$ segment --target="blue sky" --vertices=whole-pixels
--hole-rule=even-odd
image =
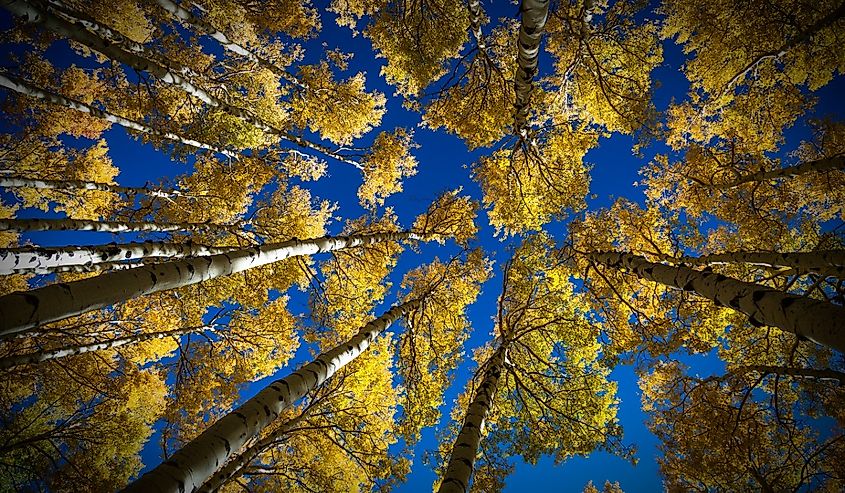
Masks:
[[[362,70],[367,72],[367,87],[388,95],[387,113],[380,129],[389,130],[399,126],[415,128],[415,140],[421,147],[414,153],[419,161],[418,174],[405,181],[405,191],[387,199],[387,205],[395,209],[402,223],[407,226],[443,191],[459,187],[478,200],[482,197],[478,185],[470,179],[468,168],[485,149],[470,154],[459,138],[417,127],[419,115],[405,110],[378,72],[384,60],[375,58],[368,40],[361,36],[353,37],[348,29],[336,27],[332,14],[323,12],[323,30],[319,38],[306,44],[306,63],[320,59],[323,44],[355,53],[348,75]],[[508,478],[506,491],[515,492],[542,488],[562,492],[581,492],[588,480],[600,485],[606,480],[619,481],[627,493],[650,492],[662,489],[657,464],[657,441],[645,427],[636,376],[630,366],[615,369],[611,377],[618,382],[620,404],[619,417],[625,432],[624,443],[637,445],[639,463],[636,467],[607,453],[596,453],[588,458],[577,458],[555,467],[549,458],[532,467],[517,460],[515,472]],[[632,155],[632,137],[615,135],[601,140],[599,146],[588,153],[586,160],[593,165],[591,191],[596,197],[588,199],[588,210],[609,206],[617,196],[642,202],[643,192],[632,184],[639,178],[638,170],[656,154],[665,150],[658,142],[645,149],[642,156]],[[107,134],[113,161],[122,170],[117,179],[121,185],[137,186],[156,179],[186,172],[187,166],[170,162],[164,154],[128,138],[122,128],[112,128]],[[477,243],[497,261],[496,274],[483,288],[483,293],[468,312],[475,330],[465,349],[467,354],[488,341],[501,283],[500,266],[507,257],[507,248],[519,240],[500,241],[482,213],[477,221],[480,227]],[[304,184],[317,197],[339,203],[336,215],[346,218],[358,217],[365,212],[358,204],[356,191],[360,183],[360,172],[348,165],[329,161],[329,175],[317,182]],[[684,98],[687,84],[680,70],[683,58],[680,49],[671,42],[664,42],[664,64],[652,74],[661,83],[654,96],[658,109],[665,109],[671,100]],[[415,463],[407,482],[397,489],[401,492],[426,491],[430,489],[435,474],[420,461],[425,450],[436,448],[435,430],[427,429],[415,451]],[[438,256],[446,259],[456,252],[455,246],[426,245],[419,254],[410,251],[403,254],[392,278],[396,287],[405,271]],[[29,236],[35,243],[49,245],[80,243],[103,243],[115,240],[112,235],[88,233],[75,235],[40,233]],[[839,80],[819,91],[818,113],[843,114],[843,83]],[[470,376],[473,364],[466,362],[459,367],[443,408],[444,419],[448,419],[451,404]],[[159,445],[155,435],[143,452],[144,463],[152,467],[159,462]],[[719,366],[712,356],[693,358],[694,369],[703,374],[713,372]],[[303,294],[291,292],[291,312],[303,313],[308,310]],[[309,357],[307,350],[300,350],[296,358],[276,376],[287,374]],[[515,15],[517,7],[500,1],[501,10],[490,15]],[[249,386],[241,395],[247,399],[271,379],[266,379]],[[565,223],[551,224],[548,229],[562,240],[565,233]],[[805,136],[805,129],[797,128],[787,135],[793,141]],[[331,233],[339,232],[342,221],[332,224]],[[363,139],[367,143],[376,135],[375,131]],[[386,302],[391,304],[396,298],[389,296]]]

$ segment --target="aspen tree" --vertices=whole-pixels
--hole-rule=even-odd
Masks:
[[[278,261],[292,256],[309,255],[383,241],[409,240],[418,239],[417,235],[411,232],[398,232],[346,237],[327,237],[309,240],[296,240],[233,251],[216,255],[169,261],[133,269],[110,272],[96,277],[62,284],[52,285],[22,293],[15,293],[0,297],[0,310],[3,328],[0,332],[4,337],[39,325],[58,320],[130,299],[134,297],[189,285]]]
[[[588,254],[588,258],[612,268],[622,269],[643,278],[682,290],[694,292],[722,306],[728,307],[746,314],[753,324],[773,326],[838,350],[845,351],[845,308],[826,302],[793,295],[758,284],[732,279],[721,274],[697,271],[684,266],[671,266],[650,262],[639,256],[626,253],[607,253],[597,252]]]
[[[0,251],[0,276],[20,271],[45,272],[73,266],[90,267],[99,264],[115,264],[122,261],[144,259],[157,261],[194,256],[206,256],[220,254],[238,248],[234,247],[211,247],[191,242],[182,243],[145,241],[145,242],[119,244],[115,243],[98,246],[85,246],[41,247],[33,246],[10,248]]]
[[[129,344],[133,344],[154,339],[170,337],[176,337],[186,334],[217,330],[215,326],[204,326],[200,327],[189,327],[170,331],[154,332],[115,338],[106,342],[74,345],[55,349],[26,354],[0,358],[0,369],[5,369],[21,365],[34,364],[50,360],[63,358],[94,351],[107,350]]]
[[[520,9],[521,21],[517,44],[518,48],[517,62],[518,67],[515,78],[515,116],[514,133],[523,136],[527,134],[526,124],[530,107],[531,95],[534,79],[538,72],[538,64],[540,49],[540,43],[548,16],[550,2],[546,0],[524,0],[521,4]]]
[[[312,362],[285,378],[272,383],[232,412],[219,420],[175,454],[166,462],[144,475],[124,490],[128,493],[134,491],[194,491],[230,457],[240,451],[250,438],[256,436],[284,410],[292,405],[309,391],[318,386],[366,349],[375,340],[377,336],[402,316],[419,307],[422,300],[412,300],[393,307],[380,317],[367,324],[348,342],[322,354]]]
[[[141,122],[132,119],[126,118],[83,102],[66,97],[39,87],[20,78],[4,72],[0,72],[0,85],[25,96],[39,99],[97,117],[109,122],[144,134],[148,134],[195,148],[213,151],[232,158],[237,158],[237,154],[225,149],[172,133],[158,130]]]
[[[88,231],[117,233],[130,232],[173,232],[177,231],[194,232],[200,232],[210,230],[220,230],[227,231],[234,228],[228,226],[205,223],[171,223],[104,221],[73,219],[10,219],[0,220],[0,230],[7,231],[29,232],[42,231]]]
[[[547,235],[539,234],[527,238],[513,253],[503,270],[503,289],[498,301],[495,333],[496,339],[475,352],[478,367],[465,392],[459,397],[453,410],[453,423],[438,449],[441,457],[439,491],[499,490],[511,469],[499,459],[502,454],[522,457],[533,464],[543,455],[552,454],[558,462],[572,456],[589,454],[594,448],[603,448],[623,456],[631,455],[619,442],[620,431],[615,418],[614,384],[607,380],[607,371],[597,363],[598,354],[597,329],[584,320],[579,296],[574,293],[560,256],[553,251],[553,244]]]

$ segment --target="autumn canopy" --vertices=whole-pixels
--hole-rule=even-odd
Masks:
[[[567,492],[706,491],[845,491],[845,2],[666,0],[407,0],[0,0],[0,120],[0,492],[521,491],[539,486]]]

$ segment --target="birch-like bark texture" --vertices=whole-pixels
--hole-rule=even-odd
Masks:
[[[221,44],[223,48],[236,54],[244,57],[271,71],[289,83],[303,90],[308,89],[303,84],[287,71],[228,38],[225,33],[221,32],[209,23],[194,15],[188,10],[183,8],[176,3],[170,0],[155,0],[158,4],[180,22],[184,25],[195,28],[198,31],[204,33]]]
[[[402,316],[418,307],[422,300],[416,299],[395,306],[378,318],[365,325],[348,341],[322,354],[299,370],[284,378],[272,383],[235,410],[220,419],[164,462],[125,488],[124,493],[175,493],[194,492],[232,456],[239,453],[247,442],[257,436],[285,410],[322,383],[368,348],[377,336]]]
[[[24,292],[16,292],[0,297],[0,337],[6,337],[43,324],[67,318],[148,294],[179,288],[276,262],[291,257],[315,254],[373,244],[380,242],[420,238],[411,232],[394,232],[349,236],[327,237],[305,240],[293,239],[288,241],[241,249],[217,255],[194,257],[104,273],[98,276],[65,283],[54,284]]]
[[[59,359],[85,353],[109,349],[140,342],[168,337],[177,337],[185,334],[206,331],[215,331],[219,329],[215,326],[200,326],[183,328],[167,331],[138,334],[117,338],[99,343],[79,344],[46,351],[40,351],[0,358],[0,370],[28,364],[34,364],[49,360]]]
[[[540,43],[549,11],[549,0],[522,0],[520,9],[521,15],[521,23],[518,40],[518,54],[517,58],[518,66],[515,76],[515,122],[514,129],[516,134],[522,136],[526,133],[525,127],[529,111],[531,94],[534,78],[538,72],[538,62],[540,47]]]
[[[176,85],[192,96],[196,97],[206,103],[214,105],[214,97],[206,91],[192,83],[189,79],[190,71],[182,67],[168,67],[163,62],[154,60],[146,47],[129,39],[113,30],[91,19],[86,19],[81,15],[66,8],[57,3],[44,4],[38,1],[26,0],[5,0],[3,6],[12,13],[24,18],[25,22],[42,25],[56,33],[73,40],[116,61],[123,63],[136,70],[149,72],[165,83]]]
[[[833,275],[837,273],[845,278],[845,250],[822,250],[824,251],[800,252],[728,252],[717,254],[704,255],[696,257],[690,256],[673,257],[666,255],[660,255],[661,259],[675,263],[700,266],[734,264],[741,263],[751,265],[776,268],[781,267],[793,267],[800,270],[824,273]]]
[[[484,51],[486,47],[481,27],[481,24],[484,17],[484,13],[481,4],[481,0],[468,0],[468,6],[471,29],[472,34],[476,41],[476,45],[480,51]]]
[[[759,284],[746,282],[715,273],[697,271],[685,266],[671,266],[650,262],[642,257],[629,253],[607,252],[587,253],[592,261],[614,268],[633,273],[641,278],[694,293],[713,301],[719,306],[728,307],[748,315],[752,323],[779,328],[836,350],[845,352],[845,308],[823,301],[790,294]]]
[[[499,347],[488,362],[481,385],[477,389],[475,397],[469,406],[460,432],[454,443],[446,470],[438,491],[442,493],[465,493],[469,490],[469,486],[482,436],[482,432],[485,421],[493,403],[502,369],[506,350],[506,345]]]
[[[176,190],[170,190],[168,191],[147,186],[143,187],[128,187],[96,182],[76,180],[56,180],[36,179],[14,176],[6,176],[0,175],[0,187],[11,188],[26,188],[77,191],[89,190],[111,192],[116,194],[131,195],[137,195],[141,194],[161,198],[170,198],[180,196],[180,192]]]
[[[769,171],[760,171],[742,176],[730,182],[719,184],[709,184],[705,187],[717,189],[730,189],[746,183],[760,182],[782,178],[793,177],[805,174],[825,172],[840,169],[845,169],[845,156],[841,155],[800,163],[799,164]]]
[[[231,458],[228,462],[203,483],[196,493],[210,493],[218,491],[222,486],[232,479],[239,477],[243,468],[250,464],[258,455],[275,444],[281,436],[287,433],[302,420],[306,417],[306,414],[300,414],[251,446],[247,448],[236,456]]]
[[[238,247],[210,247],[191,242],[181,243],[148,241],[122,244],[113,243],[99,246],[27,247],[10,248],[0,250],[0,275],[25,272],[44,273],[67,267],[78,266],[84,267],[130,260],[153,258],[158,260],[198,256],[217,255],[238,249]]]
[[[762,374],[769,374],[786,375],[795,378],[802,378],[815,380],[836,382],[840,385],[845,385],[845,373],[829,369],[816,369],[761,365],[739,366],[730,372],[735,373],[739,373],[754,372]]]
[[[233,158],[237,158],[237,153],[168,132],[161,132],[143,123],[117,115],[71,98],[66,97],[39,87],[5,72],[0,72],[0,85],[21,94],[46,101],[85,113],[131,130],[160,137],[168,140],[199,149],[209,150]]]
[[[119,233],[132,232],[173,232],[180,231],[191,232],[222,231],[231,231],[235,226],[220,225],[209,223],[196,223],[182,222],[172,223],[107,221],[72,219],[0,219],[0,231],[34,232],[39,231],[85,231]]]
[[[34,274],[39,275],[70,272],[73,273],[81,273],[100,272],[112,270],[130,269],[162,261],[163,260],[149,259],[145,262],[140,261],[124,262],[105,262],[93,264],[69,265],[54,267],[44,269],[40,268],[13,268],[5,275],[16,274]],[[0,267],[4,271],[9,271],[7,269]]]
[[[218,108],[266,133],[285,139],[301,147],[313,149],[334,159],[362,169],[362,165],[356,161],[342,155],[321,144],[312,142],[286,131],[277,128],[254,116],[251,112],[228,103],[193,83],[199,76],[189,69],[171,61],[167,62],[155,59],[155,55],[143,45],[132,41],[120,34],[92,20],[80,19],[81,14],[65,8],[61,9],[61,18],[24,0],[11,0],[8,9],[34,23],[41,23],[55,32],[74,40],[114,60],[137,70],[149,72],[162,82],[178,87],[187,93],[214,107]],[[106,38],[99,37],[97,33],[104,33]],[[56,9],[55,4],[47,9]]]

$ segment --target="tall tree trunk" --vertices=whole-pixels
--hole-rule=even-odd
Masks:
[[[120,244],[113,243],[100,246],[29,247],[8,248],[0,250],[0,275],[31,271],[38,273],[48,272],[59,268],[75,266],[90,266],[143,258],[169,259],[196,256],[216,255],[238,249],[238,247],[209,247],[191,242],[181,243],[147,241],[143,242]]]
[[[58,180],[36,179],[14,176],[4,176],[0,175],[0,187],[11,188],[27,188],[74,191],[89,190],[111,192],[116,194],[133,195],[137,195],[141,194],[161,198],[170,198],[180,196],[181,192],[174,190],[166,191],[162,189],[153,188],[149,186],[141,187],[129,187],[88,181],[74,180]]]
[[[192,27],[199,32],[202,32],[219,42],[225,49],[244,57],[258,64],[264,68],[269,70],[284,80],[302,90],[308,90],[305,86],[291,74],[271,62],[228,38],[225,33],[221,32],[212,25],[204,20],[194,15],[188,10],[183,8],[176,3],[170,0],[155,0],[159,5],[184,25]]]
[[[740,263],[766,267],[793,267],[803,271],[810,271],[833,275],[837,273],[845,278],[845,250],[823,250],[808,252],[785,252],[781,253],[771,252],[728,252],[717,254],[704,255],[696,257],[690,256],[673,257],[668,255],[658,255],[662,260],[690,265],[700,266],[732,264]]]
[[[30,22],[42,23],[55,32],[68,37],[116,61],[127,65],[137,70],[149,72],[162,82],[178,87],[187,93],[214,107],[218,108],[238,118],[264,132],[292,142],[301,147],[310,148],[334,159],[362,169],[362,165],[356,161],[340,154],[321,144],[309,141],[292,133],[277,128],[256,117],[249,111],[231,104],[217,97],[193,82],[200,77],[191,70],[174,62],[160,60],[143,45],[135,42],[91,19],[81,19],[82,14],[66,8],[60,10],[61,17],[53,14],[48,10],[57,8],[54,4],[46,9],[39,8],[30,1],[20,0],[10,0],[8,9],[24,17]],[[96,34],[106,33],[105,39]]]
[[[112,270],[116,270],[129,269],[151,264],[156,263],[156,259],[149,259],[145,262],[140,261],[124,262],[107,262],[72,265],[56,266],[48,268],[36,268],[14,267],[10,269],[0,263],[0,271],[7,273],[4,275],[19,274],[35,274],[39,275],[59,273],[83,273],[100,272]],[[158,260],[159,263],[164,260]]]
[[[404,315],[420,305],[421,300],[417,299],[395,306],[378,318],[365,325],[348,341],[320,355],[313,361],[289,376],[272,383],[239,407],[217,421],[178,451],[166,461],[144,475],[125,489],[125,493],[144,492],[194,492],[232,456],[239,453],[247,442],[257,436],[285,410],[308,392],[320,385],[341,368],[366,350],[379,334]]]
[[[467,0],[472,34],[476,41],[477,48],[482,52],[486,50],[486,45],[481,28],[481,24],[484,17],[484,13],[481,4],[481,0]]]
[[[278,428],[236,456],[232,458],[221,468],[205,481],[195,493],[212,493],[217,491],[224,485],[231,480],[240,476],[244,468],[250,464],[257,456],[274,445],[278,440],[307,416],[307,409],[303,413]]]
[[[506,345],[502,344],[490,358],[484,374],[484,378],[467,410],[463,425],[455,441],[450,455],[450,459],[438,491],[442,493],[464,493],[469,491],[469,486],[480,444],[482,431],[486,418],[491,408],[496,392],[506,352]]]
[[[824,381],[832,381],[836,382],[840,385],[845,385],[845,373],[829,369],[819,369],[801,368],[777,366],[763,365],[749,365],[736,367],[730,373],[741,373],[754,372],[762,374],[770,374],[785,375],[796,378],[803,378]]]
[[[710,184],[704,185],[708,188],[719,189],[730,189],[746,183],[760,182],[782,178],[793,177],[805,174],[816,173],[841,169],[845,169],[845,155],[839,155],[816,160],[804,162],[795,165],[768,171],[760,171],[742,176],[730,182],[719,184]]]
[[[793,295],[758,284],[746,282],[715,273],[697,271],[685,266],[671,266],[650,262],[639,256],[628,253],[606,252],[587,253],[588,258],[609,267],[631,272],[641,278],[687,291],[691,291],[722,306],[728,307],[748,315],[752,323],[779,328],[845,353],[845,308],[823,301]]]
[[[237,153],[168,132],[161,132],[143,123],[111,113],[93,106],[58,94],[39,87],[5,72],[0,72],[0,85],[18,93],[82,112],[134,131],[157,136],[161,138],[199,149],[210,150],[232,158],[237,158]]]
[[[295,239],[283,242],[242,249],[226,253],[165,262],[129,269],[108,272],[95,277],[64,283],[54,284],[24,292],[16,292],[0,297],[0,337],[6,337],[46,323],[64,319],[144,295],[182,287],[276,262],[291,257],[315,254],[383,242],[419,238],[415,234],[408,232],[394,232],[301,240]]]
[[[40,351],[0,358],[0,370],[28,364],[34,364],[49,360],[54,360],[85,353],[115,348],[126,345],[140,342],[168,337],[176,337],[190,333],[205,331],[215,331],[219,329],[215,326],[202,326],[198,327],[189,327],[160,332],[138,334],[116,338],[105,342],[73,345],[46,351]]]
[[[168,67],[165,63],[154,59],[146,46],[131,40],[111,29],[77,12],[71,11],[55,3],[45,3],[35,0],[4,0],[3,6],[12,13],[24,18],[26,22],[43,25],[54,32],[73,40],[116,61],[123,63],[136,70],[149,72],[161,81],[178,86],[191,95],[213,106],[215,98],[206,91],[192,83],[189,79],[192,71],[183,67]]]
[[[0,219],[0,231],[8,230],[22,232],[49,231],[87,231],[116,233],[135,232],[172,232],[181,231],[188,232],[231,231],[235,226],[220,225],[209,223],[198,223],[182,222],[172,223],[105,221],[72,219]]]
[[[530,103],[533,80],[538,71],[538,62],[540,47],[540,43],[547,18],[549,9],[549,0],[522,0],[520,9],[521,13],[521,23],[518,40],[518,53],[517,58],[518,66],[515,78],[515,122],[514,129],[516,134],[524,137],[527,131],[525,127],[530,107]]]

